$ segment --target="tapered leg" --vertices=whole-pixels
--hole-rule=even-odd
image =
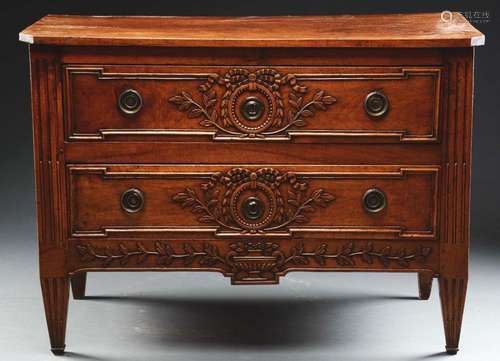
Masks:
[[[60,152],[63,139],[61,124],[63,123],[60,110],[61,101],[59,91],[61,83],[60,75],[62,66],[59,54],[48,49],[30,49],[33,108],[33,124],[35,145],[34,149],[36,182],[37,225],[38,229],[40,278],[43,298],[52,352],[57,355],[64,353],[66,324],[69,292],[69,280],[67,276],[67,259],[66,251],[68,250],[66,221],[67,209],[65,168],[66,164]]]
[[[442,274],[439,278],[439,285],[441,305],[446,339],[446,350],[448,354],[453,355],[458,352],[458,348],[464,308],[467,285],[467,278],[448,277]]]
[[[45,278],[41,277],[41,284],[47,322],[51,346],[51,351],[56,355],[60,355],[64,354],[65,344],[66,322],[67,318],[69,291],[69,281],[67,277],[57,277]]]
[[[71,285],[73,297],[75,299],[83,299],[85,296],[86,281],[87,277],[87,273],[81,273],[71,277]]]
[[[418,275],[419,297],[422,300],[428,300],[430,296],[432,287],[433,277],[433,273],[431,272],[419,272]]]

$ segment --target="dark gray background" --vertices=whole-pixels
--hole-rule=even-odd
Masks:
[[[321,274],[315,275],[296,273],[285,277],[279,287],[230,287],[227,280],[218,275],[206,274],[163,273],[151,274],[90,275],[88,290],[95,298],[71,303],[68,338],[69,357],[85,360],[251,360],[258,359],[275,360],[296,359],[329,360],[421,360],[439,357],[444,343],[436,285],[430,302],[415,302],[416,283],[414,275]],[[486,46],[476,49],[471,246],[472,250],[471,280],[462,340],[462,349],[456,360],[491,360],[496,358],[495,346],[498,341],[500,318],[495,306],[500,306],[499,283],[499,167],[499,51],[498,40],[500,20],[497,2],[489,1],[301,1],[192,1],[23,1],[2,3],[0,28],[2,52],[0,59],[2,73],[0,90],[2,133],[0,144],[1,169],[0,188],[0,360],[50,360],[37,278],[32,142],[27,45],[17,42],[18,32],[46,14],[149,15],[312,15],[443,11],[489,11],[489,22],[473,24],[486,35]]]

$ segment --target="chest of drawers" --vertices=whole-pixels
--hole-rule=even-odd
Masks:
[[[19,35],[30,47],[40,275],[52,351],[56,354],[64,353],[69,284],[75,298],[84,298],[87,271],[217,271],[230,278],[233,284],[275,284],[289,271],[339,271],[416,272],[421,299],[429,298],[433,278],[438,278],[448,353],[457,353],[468,275],[470,168],[473,79],[473,46],[484,44],[484,37],[458,13],[436,14],[316,17],[220,18],[46,16]]]

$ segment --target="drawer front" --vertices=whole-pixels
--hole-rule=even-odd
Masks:
[[[242,141],[347,142],[351,141],[374,142],[437,142],[439,133],[439,116],[441,84],[441,67],[322,67],[304,66],[300,67],[266,66],[239,67],[229,66],[121,66],[115,65],[97,66],[64,66],[65,128],[66,140],[90,140],[193,141],[235,140]]]
[[[240,239],[244,237],[269,238],[316,237],[346,239],[408,239],[419,238],[431,240],[437,238],[437,204],[439,167],[383,166],[316,166],[306,165],[240,166],[94,165],[68,165],[71,238],[155,238],[174,235],[181,238]]]

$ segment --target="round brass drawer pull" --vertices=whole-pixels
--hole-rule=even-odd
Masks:
[[[388,112],[389,108],[389,102],[387,96],[383,92],[379,91],[372,91],[365,97],[364,107],[367,114],[373,117],[380,117],[384,115]]]
[[[249,97],[241,104],[240,108],[241,112],[246,119],[249,120],[256,120],[260,118],[263,113],[264,109],[264,107],[261,101],[256,97]]]
[[[129,115],[133,115],[137,113],[142,109],[143,103],[142,98],[139,92],[133,89],[127,89],[121,93],[118,100],[118,104],[119,108],[124,114]]]
[[[376,213],[381,211],[385,208],[387,203],[385,193],[380,190],[376,188],[373,188],[366,191],[364,195],[362,200],[363,206],[365,210],[371,213]]]
[[[124,192],[121,197],[121,205],[124,210],[129,213],[134,213],[138,212],[143,209],[144,203],[144,193],[140,190],[135,188],[131,188]]]
[[[248,219],[253,220],[259,219],[263,214],[264,210],[264,205],[262,201],[258,198],[256,197],[250,197],[244,201],[242,205],[242,212],[244,216]]]

